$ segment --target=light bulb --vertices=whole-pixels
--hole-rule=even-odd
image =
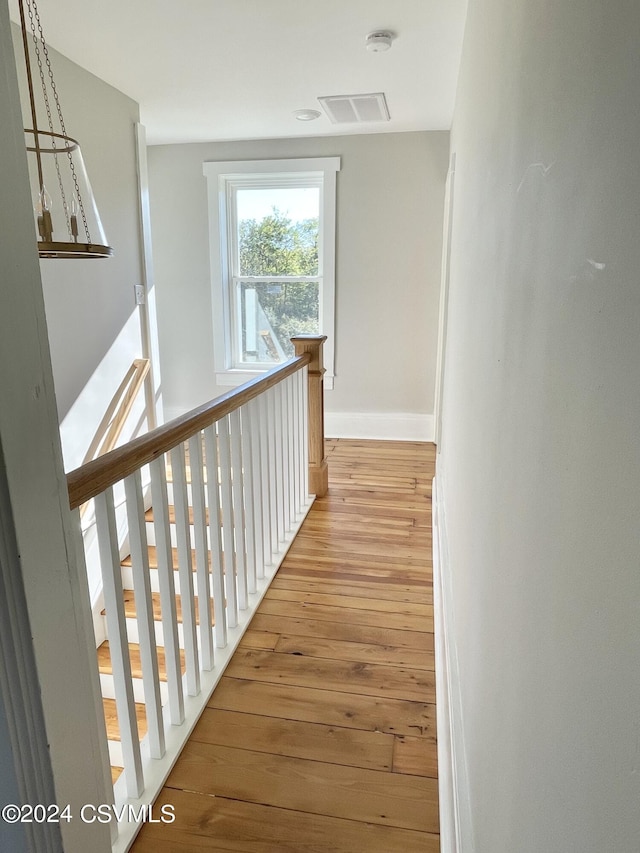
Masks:
[[[37,206],[37,224],[40,237],[44,242],[52,242],[53,232],[51,212],[52,200],[44,185],[42,185]]]
[[[78,205],[75,195],[72,199],[71,204],[70,227],[72,236],[74,242],[78,243],[78,222],[77,218],[78,210]]]
[[[42,211],[51,211],[52,201],[51,197],[46,189],[47,188],[43,185],[40,192],[40,203]]]

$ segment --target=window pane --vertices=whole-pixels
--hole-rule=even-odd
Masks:
[[[289,338],[297,334],[317,334],[319,329],[319,282],[248,283],[240,281],[238,288],[241,328],[241,347],[240,362],[245,363],[276,363],[294,355],[294,350]]]
[[[318,244],[319,188],[286,188],[238,189],[236,195],[238,230],[239,276],[313,276],[318,275]]]

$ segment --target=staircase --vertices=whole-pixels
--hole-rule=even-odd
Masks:
[[[96,651],[113,788],[105,791],[121,814],[112,842],[113,853],[125,853],[143,818],[128,818],[125,806],[152,802],[180,753],[312,504],[312,496],[326,493],[327,465],[324,451],[321,336],[294,337],[296,356],[246,384],[92,461],[68,475],[69,502],[73,510],[94,499],[96,556],[105,610],[95,613],[96,635],[108,638]]]
[[[138,623],[132,573],[132,557],[130,553],[121,563],[124,608],[139,742],[147,733],[147,722],[138,629]],[[105,640],[97,649],[97,654],[111,768],[112,782],[116,782],[123,770],[123,757],[115,698],[115,691],[109,641]],[[168,697],[160,589],[153,508],[149,508],[145,514],[151,600],[160,686],[160,695],[163,706],[167,701]],[[170,529],[174,585],[176,591],[175,600],[181,671],[183,677],[186,672],[180,579],[178,568],[179,557],[176,545],[177,539],[175,507],[171,502],[168,506],[168,518]],[[191,561],[194,577],[194,610],[196,625],[200,625],[196,577],[196,553],[192,546]],[[191,468],[189,458],[189,448],[185,445],[185,470],[188,487],[191,491]],[[190,505],[188,514],[190,531],[189,540],[193,547],[195,541],[193,509]],[[170,496],[172,488],[172,476],[171,461],[166,464],[167,483]],[[213,596],[210,597],[210,625],[215,625]],[[209,520],[209,513],[206,507],[205,514],[207,525]],[[203,479],[206,484],[207,478],[205,467]],[[211,551],[209,550],[209,563],[211,563]],[[101,616],[106,620],[104,609]]]

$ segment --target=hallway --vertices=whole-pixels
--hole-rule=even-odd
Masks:
[[[330,483],[329,495],[317,500],[156,802],[154,816],[163,804],[174,805],[175,823],[146,823],[132,848],[135,853],[160,853],[214,850],[251,853],[316,851],[320,853],[436,853],[439,849],[431,553],[431,484],[436,450],[431,444],[340,440],[327,441]]]

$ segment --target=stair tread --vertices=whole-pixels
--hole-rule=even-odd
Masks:
[[[149,567],[156,570],[158,566],[157,555],[157,547],[149,544],[148,549]],[[172,548],[172,559],[174,571],[178,569],[178,552],[177,548]],[[132,567],[132,559],[130,554],[121,561],[121,565],[124,567]],[[191,560],[193,572],[196,570],[195,554],[195,550],[191,548]],[[211,570],[211,561],[209,557],[209,567]]]
[[[98,664],[100,673],[105,674],[112,674],[112,666],[110,652],[109,642],[105,641],[97,649]],[[132,675],[133,678],[142,679],[142,669],[139,644],[129,643],[129,653]],[[158,645],[157,650],[159,677],[160,681],[167,682],[164,649]],[[183,674],[186,670],[184,652],[181,648],[180,652],[181,670]]]
[[[169,522],[174,525],[176,520],[175,512],[175,508],[173,505],[169,505],[168,509],[169,515]],[[145,520],[148,522],[153,522],[154,518],[153,508],[149,508],[145,513]],[[193,507],[189,506],[188,510],[189,516],[189,522],[192,526],[194,523]],[[205,507],[205,519],[207,525],[209,522],[209,512],[207,507]]]
[[[190,456],[188,442],[184,444],[185,465],[186,471],[186,479],[188,483],[191,483],[191,477]],[[203,435],[202,439],[203,459],[202,472],[205,484],[207,481],[207,475],[206,452],[205,444]],[[167,482],[172,483],[172,469],[171,458],[169,454],[166,455],[166,472]]]
[[[149,569],[158,569],[157,549],[156,545],[148,545],[148,553]],[[178,548],[172,548],[172,563],[174,571],[178,571],[179,567],[178,552]],[[132,567],[132,558],[130,554],[121,560],[121,566],[127,568]],[[196,553],[194,549],[191,549],[191,566],[194,573],[196,572]],[[207,551],[209,572],[213,571],[212,570],[211,552]]]
[[[125,614],[126,618],[136,618],[137,614],[134,591],[130,589],[123,589],[123,595]],[[161,599],[159,593],[152,593],[151,595],[154,621],[161,621],[162,616]],[[181,596],[177,593],[175,597],[177,618],[178,623],[182,623],[182,619]],[[196,623],[199,624],[199,617],[198,596],[194,599]],[[211,623],[214,624],[213,609],[213,599],[210,599],[211,603],[211,612],[212,616]],[[103,608],[101,615],[105,616],[105,611]]]
[[[108,740],[116,741],[120,741],[120,731],[116,707],[116,703],[114,699],[103,698],[103,706]],[[139,739],[143,738],[147,731],[146,709],[144,703],[135,703],[135,708]],[[117,768],[112,768],[112,779],[113,777],[113,771]]]

